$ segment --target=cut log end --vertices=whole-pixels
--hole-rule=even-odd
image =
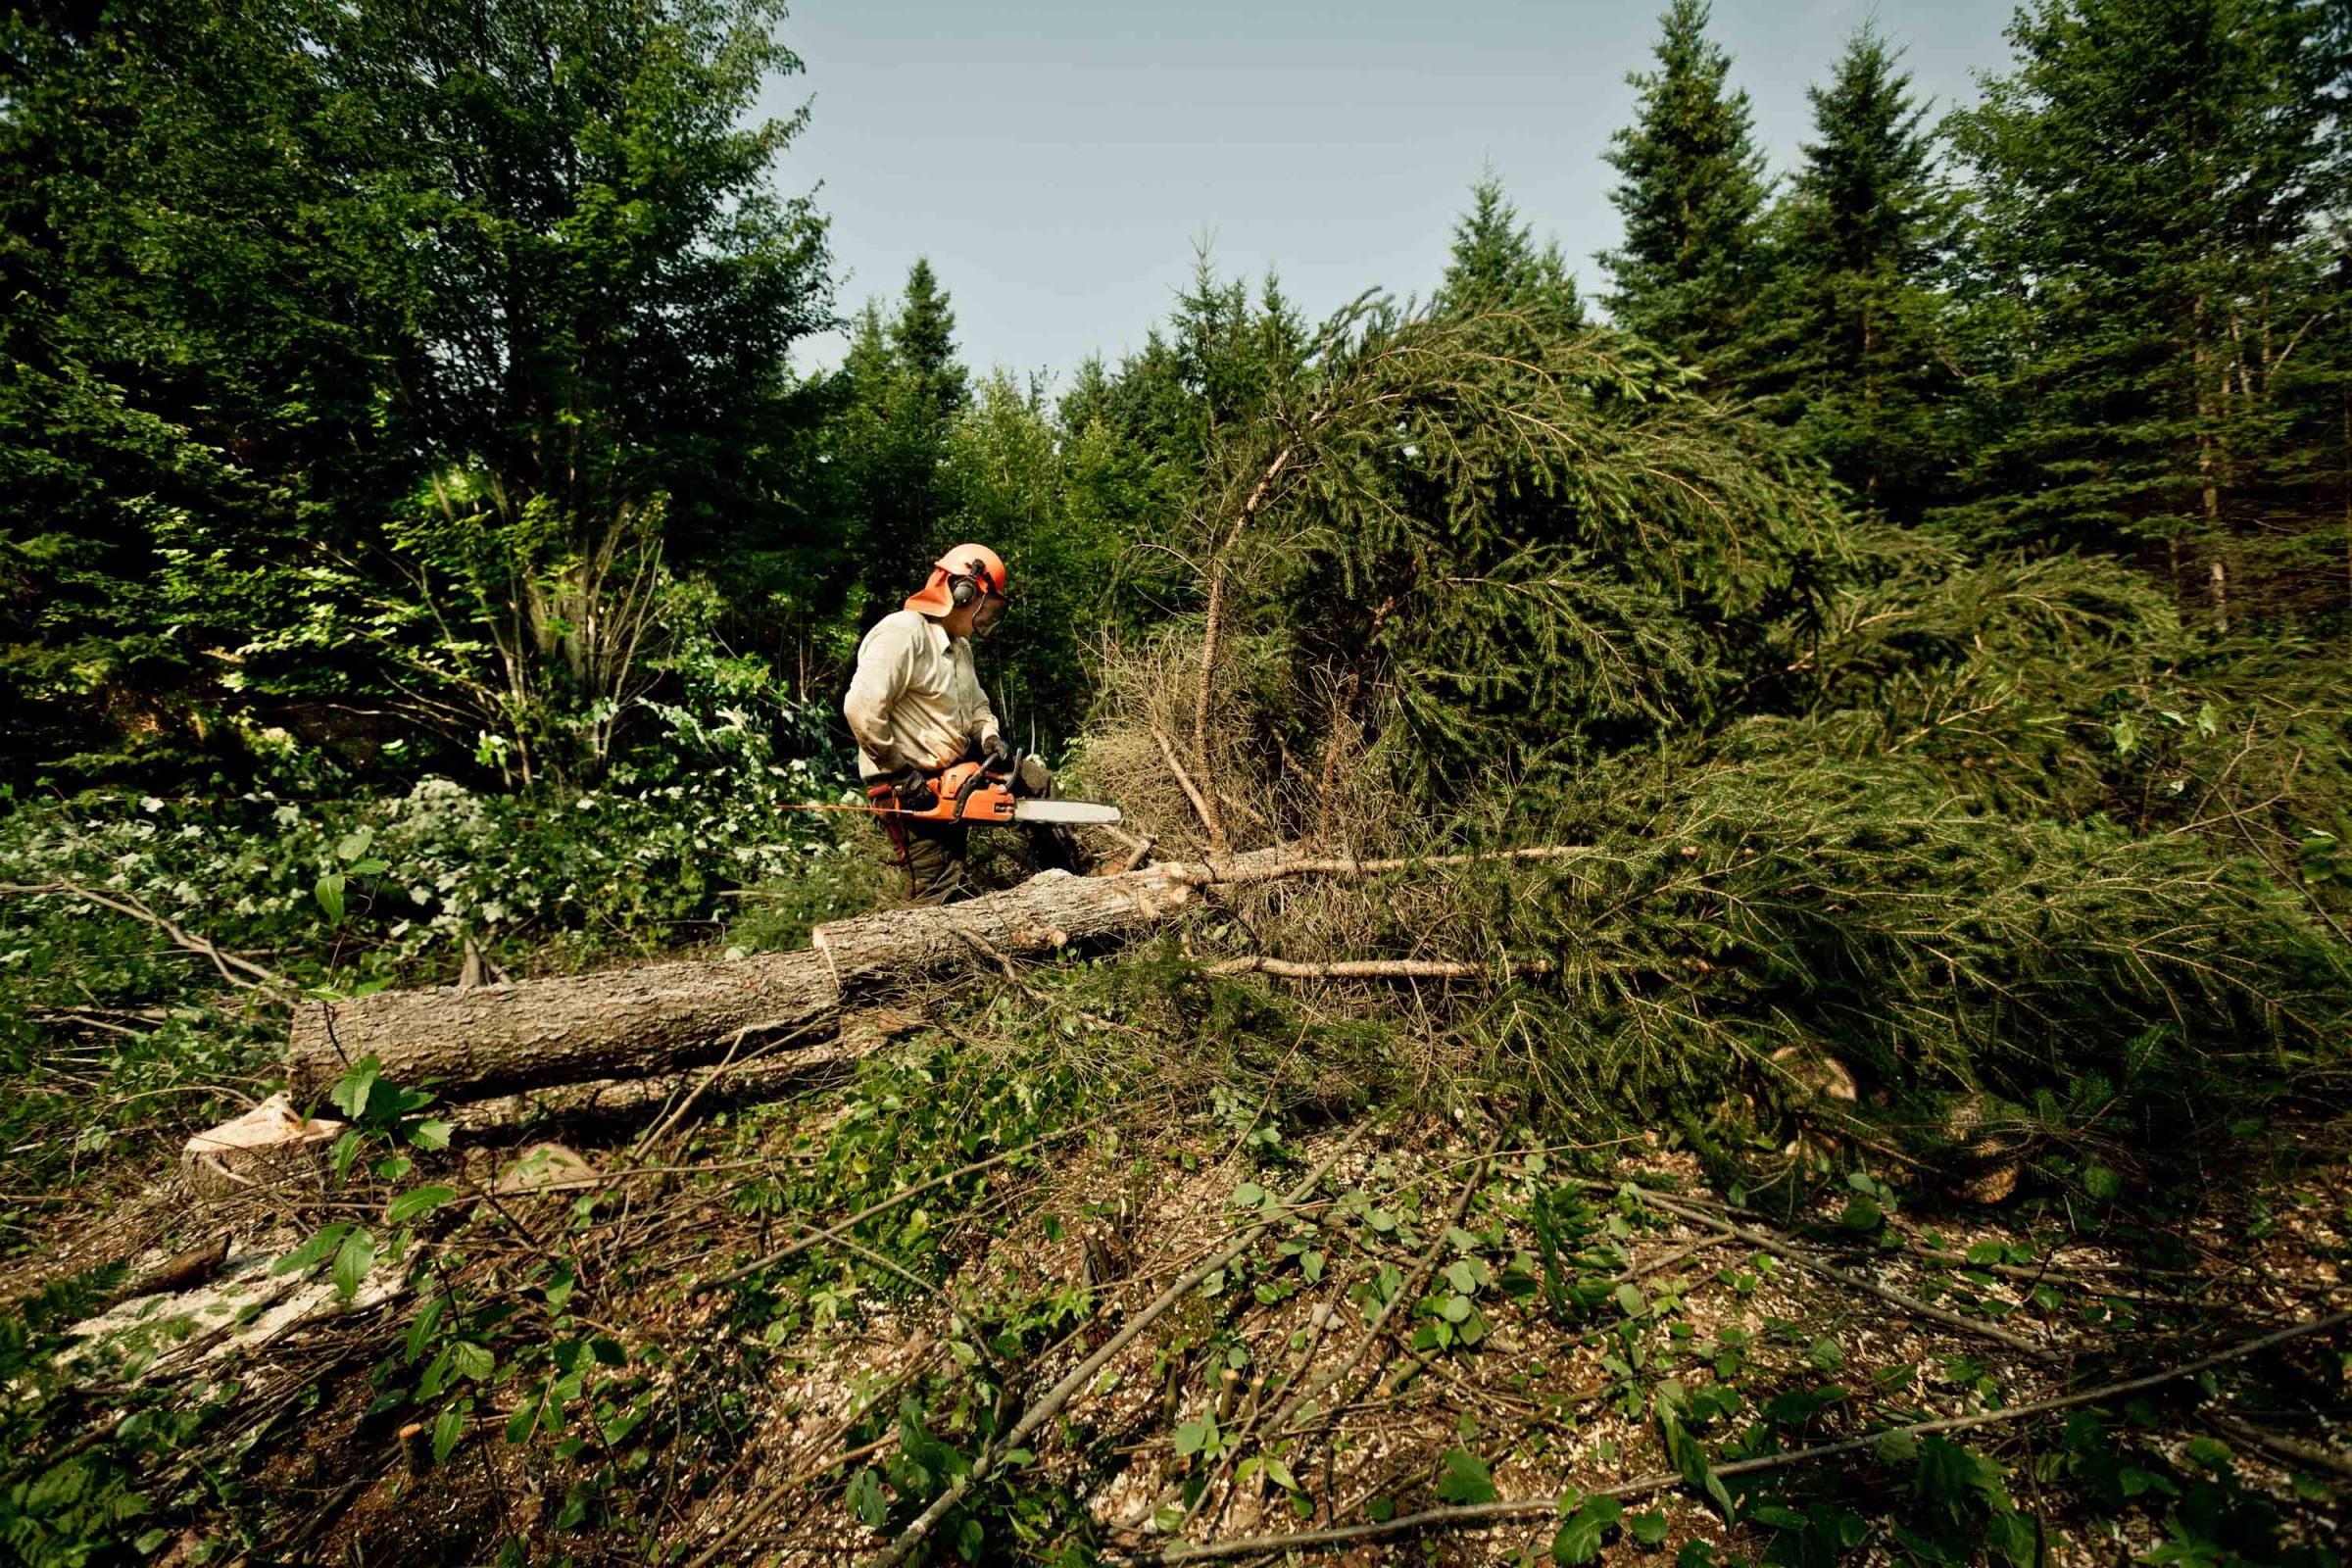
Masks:
[[[178,1174],[189,1191],[198,1197],[219,1200],[286,1180],[315,1178],[325,1148],[345,1130],[344,1122],[301,1117],[287,1093],[280,1091],[234,1119],[190,1137],[181,1152]]]

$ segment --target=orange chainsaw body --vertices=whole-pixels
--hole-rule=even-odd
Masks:
[[[987,772],[979,761],[966,761],[951,764],[930,781],[937,798],[933,807],[919,811],[897,807],[894,814],[909,818],[947,822],[1004,824],[1016,820],[1016,801],[1006,781]]]

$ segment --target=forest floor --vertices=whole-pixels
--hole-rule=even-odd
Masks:
[[[986,1451],[993,1460],[927,1540],[942,1560],[1276,1560],[1275,1535],[1319,1533],[1335,1561],[1829,1561],[1845,1551],[1922,1562],[2328,1562],[2351,1533],[2352,1127],[2323,1118],[2220,1131],[2196,1180],[2090,1204],[2023,1177],[1997,1206],[1943,1198],[1866,1151],[1796,1150],[1821,1179],[1762,1196],[1714,1189],[1679,1136],[1543,1148],[1479,1108],[1386,1110],[1314,1082],[1251,1096],[1173,1094],[1135,1025],[1067,1004],[1050,982],[862,1034],[863,1057],[734,1100],[715,1082],[692,1121],[578,1112],[471,1133],[397,1173],[205,1205],[162,1199],[170,1173],[120,1164],[20,1218],[47,1233],[7,1266],[11,1294],[112,1257],[151,1264],[227,1233],[229,1285],[116,1306],[103,1389],[174,1389],[190,1423],[156,1562],[870,1562]],[[416,1226],[412,1268],[380,1268],[353,1291],[270,1267],[325,1224],[371,1216],[419,1178],[452,1193]],[[2003,1411],[2185,1370],[2037,1415]],[[555,1138],[588,1169],[526,1152]],[[2325,1325],[2242,1356],[2236,1350],[2303,1325]]]

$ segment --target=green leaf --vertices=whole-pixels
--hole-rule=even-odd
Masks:
[[[1494,1500],[1496,1494],[1488,1465],[1477,1456],[1461,1449],[1447,1449],[1442,1456],[1443,1471],[1435,1486],[1436,1494],[1444,1501],[1455,1504],[1476,1504]]]
[[[301,1246],[273,1262],[270,1271],[275,1276],[307,1271],[333,1253],[350,1227],[339,1223],[323,1227]]]
[[[2190,1441],[2183,1451],[2190,1460],[2209,1469],[2220,1469],[2230,1463],[2232,1456],[2231,1448],[2212,1437],[2200,1436]]]
[[[1615,1497],[1596,1496],[1583,1499],[1565,1519],[1551,1545],[1551,1557],[1556,1564],[1573,1565],[1592,1562],[1599,1558],[1603,1535],[1622,1518],[1622,1506]]]
[[[2037,1523],[2016,1511],[1997,1512],[1986,1521],[1985,1540],[1990,1548],[2015,1568],[2034,1568],[2044,1557]]]
[[[1237,1207],[1255,1208],[1265,1200],[1267,1194],[1261,1186],[1253,1182],[1243,1182],[1234,1193],[1231,1200]]]
[[[362,1119],[379,1075],[379,1060],[370,1054],[349,1069],[330,1091],[330,1101],[348,1118],[355,1121]]]
[[[1174,1437],[1174,1451],[1178,1457],[1188,1457],[1201,1450],[1216,1436],[1216,1425],[1213,1416],[1204,1416],[1197,1420],[1179,1424]]]
[[[432,1341],[446,1307],[447,1298],[436,1294],[425,1301],[404,1334],[406,1360],[413,1364],[421,1357]]]
[[[445,1462],[463,1435],[464,1418],[459,1404],[454,1402],[442,1409],[435,1421],[432,1437],[432,1451],[436,1463]]]
[[[430,1152],[445,1151],[449,1146],[453,1130],[453,1124],[445,1120],[419,1120],[409,1127],[407,1137],[413,1147]]]
[[[879,1472],[869,1467],[860,1470],[852,1482],[848,1497],[849,1507],[869,1530],[881,1531],[887,1519],[888,1506]]]
[[[1636,1542],[1644,1546],[1655,1546],[1663,1543],[1669,1532],[1669,1521],[1661,1511],[1649,1510],[1632,1517],[1627,1523],[1629,1531]]]
[[[1859,1232],[1876,1231],[1884,1222],[1884,1214],[1878,1201],[1870,1195],[1857,1193],[1850,1197],[1840,1217],[1840,1223],[1844,1228]]]
[[[328,873],[319,877],[315,886],[315,897],[329,922],[337,925],[345,918],[345,877],[339,873]]]
[[[2085,1166],[2082,1172],[2082,1186],[2086,1195],[2096,1200],[2104,1202],[2112,1201],[2121,1196],[2124,1184],[2118,1173],[2103,1165],[2094,1163]]]
[[[455,1199],[458,1195],[456,1188],[439,1185],[427,1185],[413,1189],[394,1200],[386,1210],[386,1222],[395,1225],[403,1224]]]
[[[346,1301],[355,1298],[359,1288],[374,1265],[376,1254],[375,1242],[366,1229],[354,1226],[335,1252],[330,1272],[335,1291]]]
[[[460,1341],[451,1348],[453,1368],[460,1375],[477,1382],[487,1382],[495,1369],[495,1357],[487,1348],[471,1341]]]
[[[337,858],[344,862],[355,861],[365,855],[372,842],[372,828],[364,826],[341,838],[336,847]]]
[[[1618,1285],[1614,1293],[1614,1299],[1628,1317],[1641,1317],[1646,1309],[1647,1303],[1642,1292],[1631,1282]]]
[[[1703,1446],[1686,1430],[1671,1407],[1661,1410],[1658,1417],[1661,1436],[1668,1457],[1687,1482],[1701,1489],[1716,1505],[1727,1523],[1734,1522],[1734,1504],[1727,1489],[1710,1464]]]
[[[337,1139],[330,1154],[330,1165],[337,1184],[346,1180],[362,1147],[361,1134],[357,1128],[345,1130]]]

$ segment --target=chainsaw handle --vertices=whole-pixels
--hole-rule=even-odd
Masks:
[[[954,794],[955,808],[950,819],[959,822],[963,820],[972,796],[988,779],[984,769],[975,768],[958,785]]]

